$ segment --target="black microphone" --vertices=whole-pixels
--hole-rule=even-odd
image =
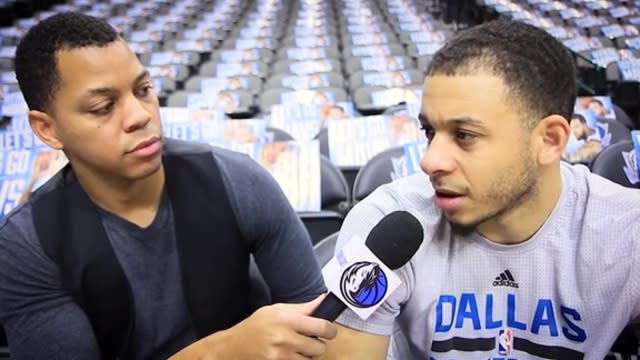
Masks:
[[[370,251],[383,263],[391,270],[395,270],[406,264],[413,256],[420,246],[423,240],[423,230],[421,224],[413,215],[406,211],[396,211],[387,215],[377,224],[372,229],[366,239],[365,244]],[[320,304],[310,316],[328,320],[333,322],[347,307],[333,292],[329,292]]]

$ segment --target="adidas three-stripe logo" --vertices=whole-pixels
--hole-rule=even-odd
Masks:
[[[498,275],[493,282],[493,286],[506,286],[515,288],[519,288],[518,284],[511,273],[510,270],[507,269]]]

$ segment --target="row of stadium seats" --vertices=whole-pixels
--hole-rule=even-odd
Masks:
[[[601,37],[597,26],[581,26],[576,17],[564,18],[562,9],[539,10],[542,1],[497,1],[478,4],[474,1],[373,0],[369,1],[300,1],[296,2],[231,0],[223,1],[157,1],[130,3],[118,0],[96,3],[85,0],[76,0],[65,3],[16,1],[0,4],[0,24],[4,15],[2,6],[11,7],[11,26],[0,28],[0,81],[6,94],[17,94],[18,90],[12,71],[15,46],[28,27],[57,11],[78,10],[105,18],[119,30],[152,74],[164,106],[222,108],[227,118],[268,120],[272,141],[319,140],[320,212],[299,212],[318,249],[329,248],[322,239],[334,235],[351,206],[379,186],[399,176],[398,169],[407,164],[406,158],[425,149],[397,145],[386,149],[376,148],[368,153],[358,165],[348,166],[330,149],[331,135],[337,133],[350,142],[348,122],[334,122],[329,126],[319,125],[310,137],[302,139],[294,127],[274,126],[279,115],[292,109],[281,105],[288,102],[301,107],[301,113],[327,109],[353,117],[383,113],[390,118],[400,109],[414,116],[426,67],[432,54],[463,24],[442,22],[432,10],[442,7],[442,15],[452,19],[468,17],[468,12],[486,16],[510,16],[537,23],[568,42],[564,44],[574,50],[578,64],[583,67],[602,66],[606,53],[581,53],[579,46],[584,39],[592,52],[614,46],[615,50],[630,50],[616,53],[638,55],[636,51],[621,48],[630,39]],[[614,107],[616,120],[597,119],[608,130],[610,145],[589,163],[591,170],[628,186],[638,186],[629,180],[623,168],[628,167],[623,154],[632,150],[629,131],[634,125],[619,107]],[[629,10],[627,15],[617,17],[608,13],[620,26],[632,24],[637,8],[620,1],[611,1]],[[565,5],[601,17],[606,17],[607,12],[601,9],[590,9],[581,2]],[[25,108],[16,106],[8,115],[23,113]],[[292,118],[299,124],[306,120],[305,116],[297,115]],[[611,76],[610,81],[628,80],[623,75],[617,79]],[[5,99],[19,99],[18,95],[5,95]]]

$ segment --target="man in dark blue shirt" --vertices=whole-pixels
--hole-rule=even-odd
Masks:
[[[309,358],[324,352],[324,340],[335,337],[336,330],[329,322],[309,316],[326,289],[306,231],[274,179],[250,158],[230,151],[163,138],[158,103],[149,74],[121,37],[103,20],[76,13],[56,14],[34,26],[21,41],[16,52],[16,75],[29,109],[29,120],[34,133],[45,143],[64,152],[70,164],[0,222],[0,323],[5,327],[13,357],[22,358],[168,358],[255,358],[266,354],[280,358]],[[252,254],[271,293],[271,301],[282,304],[264,306],[251,314],[247,301],[248,254]]]

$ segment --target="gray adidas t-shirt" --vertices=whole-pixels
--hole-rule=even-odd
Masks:
[[[73,301],[69,292],[63,288],[59,271],[55,263],[44,254],[36,235],[31,218],[31,206],[25,203],[0,222],[0,323],[6,328],[12,357],[18,359],[99,359],[97,344],[90,325],[84,313]],[[149,227],[143,228],[102,210],[103,224],[132,289],[136,313],[134,330],[126,354],[127,359],[164,359],[197,339],[189,319],[182,288],[170,198],[165,194],[155,218]],[[213,151],[243,236],[256,244],[255,260],[270,289],[274,302],[301,302],[311,300],[326,289],[305,228],[275,181],[262,167],[245,155],[216,148]],[[174,146],[193,146],[173,141]]]
[[[640,254],[640,191],[624,188],[590,173],[585,166],[570,166],[562,163],[563,190],[559,202],[541,229],[528,241],[515,245],[499,245],[476,234],[461,234],[452,229],[442,212],[431,201],[434,192],[426,175],[416,174],[381,187],[352,210],[345,221],[338,240],[338,248],[356,236],[363,239],[384,215],[396,210],[407,210],[419,219],[424,229],[424,242],[410,262],[397,271],[403,283],[366,322],[348,309],[337,321],[358,330],[383,335],[393,335],[389,359],[523,359],[542,358],[602,360],[625,325],[640,315]]]

